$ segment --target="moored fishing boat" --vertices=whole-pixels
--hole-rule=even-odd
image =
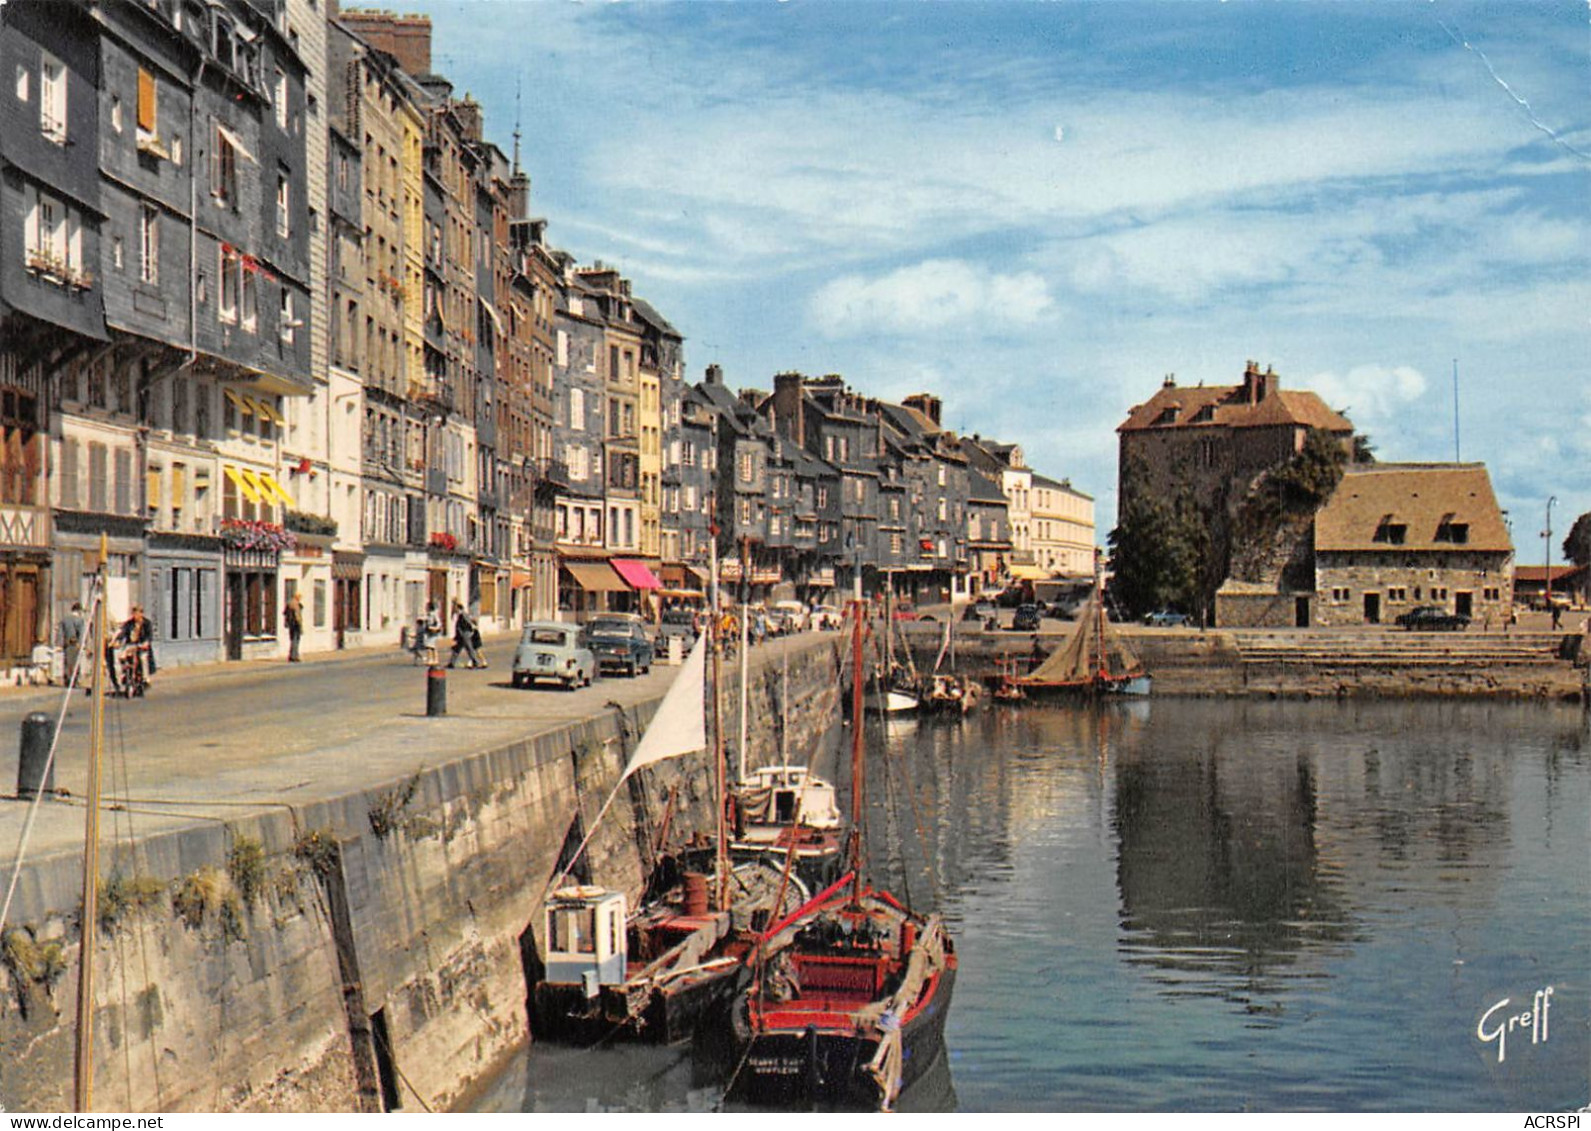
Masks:
[[[626,893],[595,885],[562,883],[590,840],[589,832],[552,884],[544,902],[546,955],[542,974],[533,987],[534,1031],[542,1039],[581,1041],[615,1038],[670,1042],[687,1038],[704,1016],[718,1011],[733,988],[738,961],[722,951],[727,939],[800,903],[808,889],[778,866],[753,861],[731,868],[723,829],[709,852],[686,854],[692,864],[704,856],[698,869],[679,875],[674,858],[666,858],[633,914]],[[697,642],[591,827],[595,829],[627,778],[649,764],[706,750],[705,636]]]
[[[793,851],[795,872],[808,884],[819,888],[835,880],[843,860],[843,819],[836,803],[835,787],[803,765],[784,764],[759,768],[742,778],[731,791],[734,808],[734,834],[730,842],[731,855],[738,860],[760,857],[781,859]]]
[[[853,714],[850,873],[755,938],[746,960],[747,987],[736,997],[727,1031],[734,1070],[725,1091],[728,1098],[765,1105],[890,1109],[902,1091],[937,1060],[958,966],[954,946],[938,916],[916,913],[887,892],[865,886],[861,878],[861,815],[864,790],[862,695],[864,681],[860,603],[853,629],[852,682]]]

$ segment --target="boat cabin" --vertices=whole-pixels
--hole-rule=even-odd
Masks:
[[[580,984],[589,998],[596,997],[601,986],[622,984],[625,980],[627,963],[626,904],[624,894],[593,886],[578,886],[559,889],[551,896],[546,909],[546,942],[545,981],[554,984]]]
[[[758,768],[737,786],[736,799],[747,825],[803,826],[816,829],[838,828],[841,823],[834,785],[812,774],[806,766],[783,765]]]

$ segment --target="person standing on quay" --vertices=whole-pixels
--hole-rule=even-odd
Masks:
[[[78,664],[84,633],[84,624],[81,603],[74,602],[68,615],[62,620],[60,628],[63,657],[63,682],[70,686]]]
[[[284,610],[284,623],[289,637],[289,662],[300,662],[299,650],[302,633],[302,603],[296,591],[289,597]]]

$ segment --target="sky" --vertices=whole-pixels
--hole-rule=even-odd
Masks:
[[[1099,542],[1115,523],[1116,427],[1172,373],[1179,384],[1236,385],[1249,358],[1345,412],[1386,461],[1485,461],[1511,525],[1519,563],[1541,563],[1550,497],[1554,561],[1572,518],[1591,506],[1591,4],[1563,2],[1038,2],[813,0],[397,0],[391,6],[433,17],[433,67],[485,105],[488,137],[508,152],[517,116],[535,213],[549,219],[549,240],[580,259],[616,265],[684,336],[689,380],[716,361],[731,385],[770,389],[775,372],[839,373],[863,393],[894,399],[923,390],[942,396],[947,427],[1022,445],[1033,468],[1094,495]]]

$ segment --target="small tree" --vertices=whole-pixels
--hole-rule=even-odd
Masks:
[[[1591,511],[1578,516],[1571,527],[1562,544],[1563,557],[1577,566],[1585,566],[1591,563]]]

